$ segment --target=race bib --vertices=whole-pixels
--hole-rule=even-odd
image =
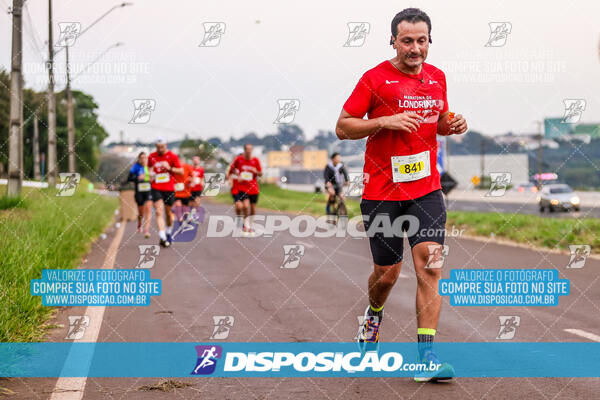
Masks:
[[[427,177],[431,174],[430,167],[430,155],[428,150],[417,154],[404,156],[395,156],[391,157],[391,161],[393,178],[394,183],[413,181]]]
[[[196,186],[200,184],[201,183],[201,179],[198,177],[194,177],[193,180],[193,186]]]
[[[249,181],[253,179],[253,175],[251,172],[247,171],[243,171],[242,173],[241,171],[240,177],[242,180]]]
[[[156,175],[155,180],[156,183],[168,183],[170,180],[170,174],[168,173],[160,173]]]
[[[141,182],[137,185],[139,193],[140,192],[146,192],[150,191],[151,187],[150,183],[148,182]]]
[[[184,183],[176,183],[174,187],[175,189],[175,191],[183,191],[185,187],[184,188]]]

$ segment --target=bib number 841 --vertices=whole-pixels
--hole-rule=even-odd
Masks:
[[[396,170],[395,172],[403,174],[409,174],[418,172],[423,170],[423,165],[424,163],[422,161],[418,161],[418,162],[406,164],[396,164]]]

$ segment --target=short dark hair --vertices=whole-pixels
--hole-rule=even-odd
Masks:
[[[421,21],[427,23],[428,29],[429,43],[432,43],[431,36],[431,21],[428,15],[423,11],[417,8],[406,8],[397,14],[393,19],[391,25],[391,31],[394,38],[397,36],[398,30],[398,24],[404,21],[411,23],[415,23]],[[393,40],[390,40],[390,45],[393,45]]]
[[[248,146],[252,146],[252,144],[250,143],[245,143],[243,147],[244,149],[244,151],[247,147]]]
[[[341,154],[337,153],[339,152],[334,152],[333,155],[332,153],[330,158],[332,159]]]
[[[138,154],[138,158],[142,155],[143,155],[147,154],[143,151],[142,151]]]

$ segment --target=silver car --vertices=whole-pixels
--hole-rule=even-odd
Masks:
[[[546,208],[551,212],[558,210],[562,210],[567,211],[571,210],[578,211],[580,210],[580,199],[571,188],[571,187],[565,184],[552,184],[543,186],[538,197],[540,212],[544,212]]]

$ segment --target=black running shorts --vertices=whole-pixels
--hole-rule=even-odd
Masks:
[[[134,198],[138,206],[142,206],[144,205],[146,201],[152,201],[152,196],[150,191],[145,191],[139,192],[139,191],[135,193]]]
[[[411,248],[422,242],[434,242],[443,245],[445,236],[446,211],[443,196],[441,190],[437,190],[414,200],[396,201],[367,200],[363,199],[360,205],[366,232],[369,239],[372,256],[375,264],[385,266],[396,264],[402,260],[404,235],[408,237]]]
[[[175,200],[175,192],[173,191],[161,191],[153,189],[151,190],[152,194],[152,198],[154,202],[156,202],[160,200],[163,200],[164,204],[170,206],[172,206]]]
[[[258,199],[258,194],[247,194],[246,192],[240,191],[238,194],[238,200],[240,201],[244,201],[245,199],[249,199],[251,204],[256,204]]]

